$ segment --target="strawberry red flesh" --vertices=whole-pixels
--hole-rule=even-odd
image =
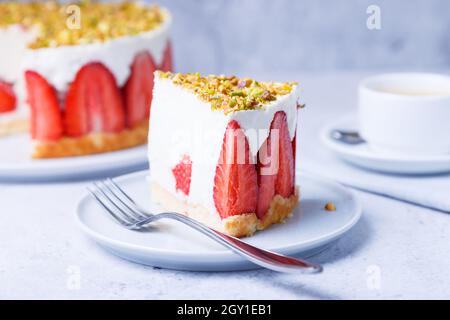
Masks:
[[[63,123],[61,110],[58,101],[57,94],[53,87],[39,74],[33,71],[26,71],[25,75],[28,98],[28,102],[31,109],[31,123],[30,125],[31,135],[33,139],[42,140],[56,140],[63,136]]]
[[[296,133],[297,135],[296,131],[293,139],[292,142],[293,157],[294,161],[294,181],[295,181],[296,165]]]
[[[154,60],[148,52],[140,52],[135,58],[131,67],[131,73],[124,88],[126,113],[126,123],[127,127],[132,127],[134,126],[143,120],[149,117],[154,85],[154,76],[153,74],[156,69],[156,66]]]
[[[219,161],[216,170],[214,181],[213,195],[215,206],[219,214],[222,219],[235,215],[246,213],[251,213],[256,211],[258,192],[257,177],[256,166],[250,162],[250,156],[249,145],[244,133],[237,122],[234,120],[228,124],[224,138]]]
[[[91,132],[118,132],[124,129],[125,125],[125,113],[121,93],[117,85],[113,74],[102,64],[97,62],[93,62],[82,67],[77,74],[67,93],[65,107],[65,121],[66,131],[69,136],[76,137],[84,135]]]
[[[192,161],[188,155],[183,155],[181,160],[172,170],[175,180],[175,186],[176,190],[182,191],[185,195],[189,195],[191,179],[192,165]]]
[[[288,197],[292,195],[294,191],[294,160],[293,145],[289,135],[289,132],[286,114],[282,111],[280,111],[275,114],[271,128],[274,129],[278,129],[279,135],[279,165],[278,172],[275,184],[275,188],[276,194],[279,194],[284,197]]]
[[[272,200],[275,194],[275,185],[276,175],[265,175],[261,174],[261,167],[258,166],[258,188],[259,188],[257,209],[256,213],[258,218],[262,219],[265,215],[269,209]]]
[[[258,153],[258,163],[257,167],[258,175],[258,187],[259,187],[257,211],[256,211],[258,218],[262,219],[268,211],[271,202],[275,194],[275,185],[278,169],[278,130],[277,133],[274,137],[271,129],[268,137],[261,147]]]
[[[172,72],[173,70],[173,57],[172,46],[170,41],[168,41],[166,47],[164,51],[163,60],[159,68],[161,70],[165,72]]]
[[[0,80],[0,113],[5,112],[9,112],[15,110],[16,106],[16,97],[13,90],[12,85],[6,82]]]

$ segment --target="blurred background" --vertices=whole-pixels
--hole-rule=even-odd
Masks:
[[[407,70],[444,72],[450,69],[450,0],[346,0],[190,0],[157,0],[156,2],[170,9],[175,19],[173,34],[174,39],[175,61],[177,72],[198,71],[202,73],[222,73],[243,75],[274,74],[295,74],[302,71],[309,72],[322,72],[363,70],[368,71],[402,71]],[[371,4],[380,8],[380,29],[370,30],[367,26],[367,19],[372,15],[366,11]]]

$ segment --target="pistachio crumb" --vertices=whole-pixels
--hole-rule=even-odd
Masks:
[[[109,2],[102,2],[87,0],[81,0],[68,3],[60,3],[56,1],[40,1],[34,0],[30,2],[5,1],[0,3],[0,27],[18,24],[26,28],[34,28],[38,31],[35,40],[29,44],[29,48],[36,49],[50,47],[87,44],[107,41],[114,38],[141,33],[157,28],[164,20],[164,15],[161,9],[155,5],[142,5],[131,1]],[[70,10],[73,5],[78,6],[80,15],[75,17],[76,13]]]
[[[327,211],[336,211],[336,207],[334,203],[333,202],[330,202],[326,203],[326,204],[324,208]]]
[[[157,74],[160,78],[167,79],[171,79],[173,83],[189,90],[194,93],[203,101],[210,103],[213,110],[221,110],[226,114],[243,110],[247,110],[264,109],[265,105],[275,100],[279,97],[289,94],[297,84],[296,82],[287,82],[283,83],[275,82],[261,82],[246,78],[239,78],[235,76],[215,75],[202,76],[198,73],[179,74],[179,73],[173,74],[169,72],[158,72]]]

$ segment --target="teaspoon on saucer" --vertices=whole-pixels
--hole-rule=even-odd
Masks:
[[[330,132],[330,134],[331,138],[338,141],[342,143],[353,145],[364,143],[366,142],[359,134],[357,131],[351,131],[335,129]]]

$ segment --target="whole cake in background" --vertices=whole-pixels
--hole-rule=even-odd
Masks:
[[[172,55],[169,34],[171,26],[171,17],[168,11],[155,5],[147,5],[130,2],[97,2],[83,1],[78,3],[62,4],[55,2],[34,2],[28,3],[0,2],[0,42],[4,44],[0,52],[0,136],[26,131],[29,127],[32,141],[32,157],[39,158],[74,156],[118,150],[146,143],[153,86],[153,71],[158,70],[172,71]]]
[[[297,83],[260,82],[247,78],[220,76],[201,76],[197,74],[179,74],[156,72],[149,138],[149,160],[151,164],[150,177],[152,201],[160,204],[167,210],[183,213],[205,224],[234,236],[249,236],[258,230],[262,230],[275,223],[282,222],[291,214],[299,199],[299,191],[295,184],[296,131],[299,88]]]

